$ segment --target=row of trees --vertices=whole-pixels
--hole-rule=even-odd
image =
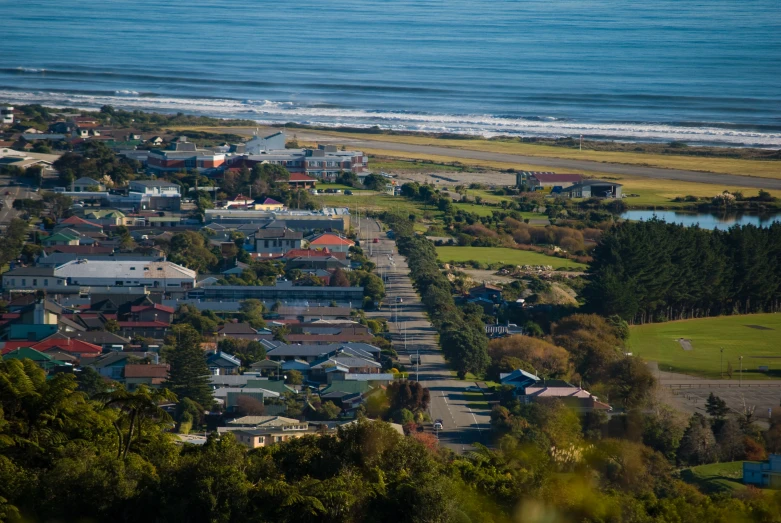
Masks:
[[[432,323],[440,335],[440,344],[447,359],[462,378],[469,372],[480,375],[484,373],[489,363],[487,351],[487,340],[482,322],[482,315],[464,315],[454,302],[450,283],[438,267],[436,251],[432,242],[413,232],[412,222],[405,216],[387,213],[384,217],[385,222],[392,226],[397,239],[397,245],[401,254],[406,256],[411,275],[428,313]]]
[[[772,312],[781,310],[781,225],[774,224],[766,228],[751,226],[733,227],[727,231],[710,231],[652,220],[645,222],[626,222],[609,230],[593,251],[593,261],[588,270],[590,282],[583,292],[590,310],[606,316],[616,314],[629,321],[640,323],[711,316],[735,313]]]

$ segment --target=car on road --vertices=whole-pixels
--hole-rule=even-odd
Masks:
[[[353,195],[353,192],[350,190],[345,190],[344,193],[344,195],[348,195],[349,196]]]
[[[396,300],[395,298],[396,303],[401,303],[403,302],[403,298],[401,297],[396,297]]]
[[[443,421],[442,419],[438,419],[434,421],[433,426],[434,430],[443,430]]]
[[[465,389],[468,392],[483,392],[481,388],[477,386],[470,386]]]
[[[379,239],[377,238],[373,238],[373,243],[379,243]]]
[[[9,195],[11,194],[10,191],[5,191],[5,195]]]

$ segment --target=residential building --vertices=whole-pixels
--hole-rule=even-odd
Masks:
[[[261,227],[275,221],[284,221],[287,228],[295,230],[304,230],[309,231],[318,229],[344,232],[350,229],[350,213],[348,208],[324,208],[316,211],[298,210],[288,209],[280,211],[247,210],[239,209],[206,209],[205,214],[205,220],[207,224],[237,225],[252,224],[257,224]]]
[[[171,326],[170,324],[162,321],[119,321],[119,334],[125,337],[132,338],[152,338],[158,340],[163,340],[168,333]]]
[[[75,245],[79,245],[81,236],[77,233],[73,233],[65,231],[60,231],[54,233],[40,241],[44,247]]]
[[[781,488],[781,454],[770,454],[767,461],[743,461],[743,482],[744,484],[775,489]]]
[[[537,376],[521,369],[517,369],[509,373],[500,373],[500,382],[502,386],[513,386],[516,390],[515,395],[525,395],[526,388],[534,385],[542,379]]]
[[[112,351],[104,354],[97,354],[90,358],[82,358],[82,365],[86,367],[90,367],[104,377],[116,381],[121,381],[125,373],[125,368],[130,365],[139,363],[146,359],[153,364],[157,364],[158,358],[158,354],[137,351],[133,352]]]
[[[333,252],[348,252],[350,247],[354,246],[355,242],[338,234],[332,233],[323,233],[308,239],[309,246],[313,248],[326,248]]]
[[[275,200],[271,198],[263,198],[255,201],[253,206],[255,210],[274,211],[282,211],[286,209],[284,204]]]
[[[104,185],[96,180],[88,177],[80,177],[71,183],[71,192],[99,192],[107,190]]]
[[[570,198],[613,198],[618,199],[622,198],[622,185],[614,182],[589,179],[562,189],[561,194]]]
[[[363,302],[363,287],[343,287],[297,286],[289,281],[277,281],[276,285],[268,286],[211,285],[191,290],[187,293],[187,299],[198,299],[204,301],[224,301],[254,299],[258,299],[265,302],[274,303],[279,300],[285,305],[307,304],[318,305],[326,305],[333,301],[343,305],[348,304],[357,306]]]
[[[275,318],[278,317],[285,319],[293,319],[304,322],[310,322],[314,320],[321,319],[335,320],[338,319],[350,319],[351,307],[311,306],[281,306],[273,313]]]
[[[49,355],[28,347],[21,347],[3,354],[2,359],[5,361],[13,359],[22,360],[28,359],[32,361],[42,369],[48,373],[63,368],[71,368],[71,365],[58,360]]]
[[[257,330],[247,323],[241,322],[228,322],[218,329],[217,336],[220,337],[228,337],[240,339],[245,339],[254,341],[259,340],[261,336]]]
[[[12,125],[14,122],[14,107],[9,106],[0,107],[0,123],[3,124]]]
[[[308,345],[286,344],[281,344],[271,349],[267,350],[267,358],[273,361],[278,361],[282,362],[286,361],[299,360],[310,364],[324,358],[340,355],[354,356],[368,360],[379,361],[381,351],[379,348],[366,343],[355,342],[353,343],[338,343],[327,345],[318,345],[312,344]]]
[[[289,179],[287,180],[288,186],[292,189],[314,189],[316,186],[317,180],[305,174],[299,173],[291,173]]]
[[[598,398],[587,391],[579,387],[568,383],[562,380],[542,380],[536,383],[526,386],[524,395],[519,397],[523,402],[528,403],[536,402],[555,399],[561,401],[570,408],[577,412],[590,412],[595,410],[608,412],[612,410],[611,406],[599,401]]]
[[[255,243],[255,251],[259,253],[283,253],[293,249],[301,249],[303,241],[303,233],[299,231],[294,231],[287,228],[280,229],[274,228],[260,228],[253,235]]]
[[[522,171],[516,174],[516,186],[520,188],[525,187],[531,190],[535,190],[552,189],[556,187],[563,188],[583,181],[583,176],[579,174],[559,174],[551,172],[536,172]]]
[[[485,284],[485,283],[469,289],[469,296],[473,298],[481,298],[495,302],[500,302],[502,299],[502,288],[489,284]]]
[[[129,191],[139,193],[150,196],[177,197],[181,197],[181,187],[176,184],[164,181],[156,180],[131,180],[129,183]]]
[[[170,369],[168,364],[127,364],[124,369],[123,381],[126,387],[129,391],[133,391],[142,385],[152,388],[159,388],[165,383]]]
[[[232,375],[237,374],[241,365],[241,361],[237,358],[221,351],[214,352],[211,352],[206,355],[207,364],[211,373],[214,375]]]

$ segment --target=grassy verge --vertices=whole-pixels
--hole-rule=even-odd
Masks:
[[[670,370],[710,378],[719,378],[721,374],[721,349],[723,348],[723,368],[726,376],[728,364],[732,365],[734,379],[738,378],[740,363],[739,357],[743,355],[743,379],[781,378],[781,359],[778,348],[781,343],[781,314],[754,314],[687,320],[630,327],[630,351],[646,360],[658,362],[662,370]],[[692,350],[683,350],[679,342],[680,338],[691,341]],[[765,372],[759,370],[759,366],[767,366],[769,370]]]
[[[742,482],[742,473],[743,461],[732,462],[718,463],[689,468],[681,470],[681,478],[685,481],[696,486],[705,493],[731,492],[743,490],[747,487]]]
[[[472,247],[450,246],[442,246],[436,248],[440,260],[444,262],[461,262],[474,261],[486,264],[501,263],[517,265],[551,265],[554,269],[563,268],[586,269],[584,264],[565,259],[545,255],[537,252],[506,248]]]

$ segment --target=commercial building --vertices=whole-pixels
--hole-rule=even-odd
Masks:
[[[324,208],[317,211],[295,210],[290,209],[279,211],[228,209],[205,209],[205,222],[210,225],[216,223],[224,225],[239,224],[251,224],[266,225],[274,221],[283,222],[285,227],[295,230],[331,230],[343,232],[349,230],[350,224],[350,213],[348,208]]]
[[[168,291],[182,291],[194,288],[196,281],[196,272],[171,262],[111,260],[92,261],[87,259],[78,259],[56,267],[38,267],[13,269],[2,275],[3,288],[7,291],[12,290],[19,292],[31,292],[35,290],[46,290],[53,293],[79,293],[82,287],[104,286],[109,287],[145,287]]]
[[[0,107],[0,123],[5,124],[14,124],[14,108],[7,106],[5,107]]]
[[[256,164],[263,163],[282,166],[292,174],[303,174],[321,180],[334,181],[344,171],[360,174],[368,171],[368,156],[360,151],[342,151],[332,145],[322,145],[315,149],[295,149],[263,150],[256,154],[250,153],[233,157],[228,167],[230,169],[252,168]]]
[[[174,150],[155,149],[150,151],[147,157],[147,170],[151,173],[179,172],[192,170],[203,171],[213,171],[224,166],[226,158],[225,154],[208,150],[197,149],[196,144],[187,141],[187,137],[180,137],[173,144]]]

